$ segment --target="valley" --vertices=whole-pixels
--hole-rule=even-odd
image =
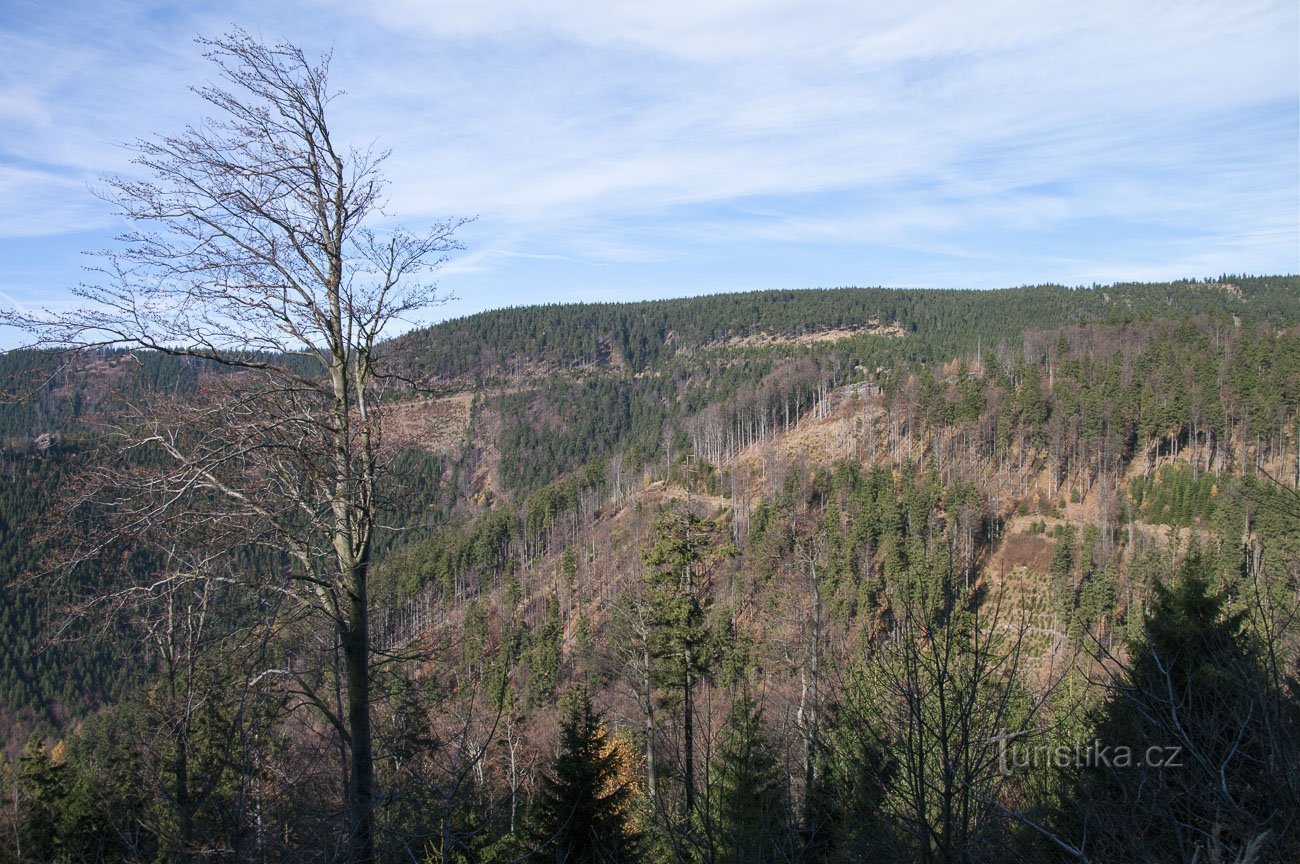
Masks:
[[[395,860],[513,861],[525,856],[581,745],[638,860],[981,861],[1123,860],[1142,831],[1151,850],[1211,828],[1222,850],[1265,849],[1249,860],[1281,860],[1295,848],[1296,778],[1268,767],[1295,754],[1300,595],[1300,279],[1226,276],[1216,281],[975,292],[868,289],[723,295],[671,301],[509,309],[446,322],[383,344],[402,381],[378,403],[385,483],[369,588],[380,845]],[[269,859],[290,848],[325,861],[340,765],[333,727],[341,679],[337,635],[316,625],[310,603],[280,589],[300,566],[260,526],[197,498],[184,521],[141,525],[109,542],[99,535],[135,503],[103,478],[146,479],[167,465],[139,424],[196,423],[212,393],[241,392],[247,374],[147,352],[105,351],[87,358],[14,351],[1,357],[12,400],[0,407],[4,444],[1,711],[14,836],[57,823],[60,847],[122,861],[193,836],[219,838],[223,857]],[[1091,741],[1183,747],[1191,767],[1136,774],[1072,763],[1002,771],[1006,734],[1047,750]],[[1141,783],[1160,785],[1137,810],[1124,803]],[[266,476],[268,502],[284,479]]]

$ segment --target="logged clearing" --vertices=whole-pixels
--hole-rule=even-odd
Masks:
[[[733,347],[762,347],[784,345],[810,345],[819,343],[834,342],[865,335],[900,338],[906,335],[902,327],[895,323],[882,324],[874,320],[869,320],[866,324],[859,326],[810,330],[797,334],[771,334],[764,331],[744,336],[733,336],[724,341],[712,344]]]
[[[385,435],[389,443],[402,447],[410,447],[441,455],[453,455],[463,448],[470,422],[473,393],[461,392],[443,397],[403,402],[385,406]]]

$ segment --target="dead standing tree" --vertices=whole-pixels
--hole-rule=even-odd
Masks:
[[[329,55],[314,63],[292,44],[266,45],[240,29],[215,40],[199,40],[219,72],[220,84],[195,89],[218,115],[175,135],[130,144],[144,179],[108,178],[103,194],[135,225],[105,257],[100,281],[77,289],[86,306],[74,311],[8,312],[2,320],[32,332],[39,346],[78,349],[117,347],[201,358],[228,371],[203,387],[203,400],[177,415],[202,414],[201,431],[162,428],[155,417],[119,430],[126,449],[147,449],[158,468],[147,477],[148,493],[133,516],[141,526],[170,508],[192,508],[198,518],[256,519],[294,564],[287,590],[334,629],[343,658],[347,703],[332,721],[350,757],[346,785],[347,840],[352,861],[373,859],[375,788],[372,746],[367,581],[383,471],[379,393],[395,377],[382,361],[382,337],[393,324],[442,299],[423,275],[458,247],[453,234],[464,220],[443,221],[424,234],[372,232],[364,224],[380,212],[385,182],[380,168],[386,154],[341,147],[332,137],[325,114],[335,94],[327,86]]]

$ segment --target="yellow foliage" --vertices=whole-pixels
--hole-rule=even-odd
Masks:
[[[614,772],[608,777],[605,788],[601,790],[602,797],[610,795],[622,788],[635,792],[641,790],[643,783],[642,757],[634,742],[626,732],[622,730],[616,733],[603,735],[605,742],[602,757],[610,758],[614,767]],[[620,808],[624,817],[628,817],[634,796],[628,796]]]

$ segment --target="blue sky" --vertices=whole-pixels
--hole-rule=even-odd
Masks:
[[[332,82],[349,94],[335,103],[334,125],[347,139],[391,148],[389,213],[410,228],[447,215],[478,215],[462,236],[467,246],[443,271],[439,284],[457,296],[438,316],[530,303],[651,298],[748,289],[872,285],[988,288],[1049,281],[1072,284],[1240,273],[1300,273],[1300,14],[1296,2],[875,2],[523,0],[121,3],[5,0],[0,21],[0,305],[64,305],[88,261],[81,253],[106,246],[122,225],[92,191],[97,177],[132,171],[121,141],[179,129],[207,112],[187,87],[212,78],[193,36],[219,34],[235,23],[270,40],[285,38],[314,52],[333,47]]]

